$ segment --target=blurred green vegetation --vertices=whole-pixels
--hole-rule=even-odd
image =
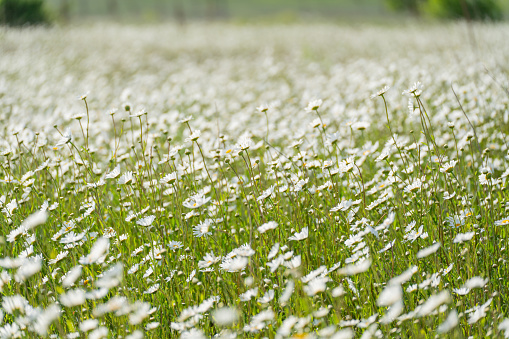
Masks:
[[[425,10],[433,16],[441,18],[462,18],[476,20],[499,20],[503,18],[502,8],[499,0],[428,0]]]
[[[449,19],[485,20],[499,20],[503,18],[503,11],[502,0],[385,0],[390,7],[398,11],[405,11],[415,16],[426,15],[431,17]],[[509,1],[505,0],[504,2],[508,7]]]
[[[142,1],[134,0],[47,0],[48,8],[55,12],[60,13],[61,17],[68,19],[96,17],[113,17],[120,20],[126,20],[130,19],[148,21],[166,20],[225,19],[238,21],[265,20],[282,21],[305,20],[313,20],[322,18],[335,19],[358,17],[376,17],[392,15],[382,0],[258,0],[254,1],[246,0],[146,0]]]
[[[0,23],[12,26],[18,26],[49,23],[50,19],[43,5],[43,0],[0,0]]]
[[[503,0],[145,0],[141,1],[137,0],[0,0],[0,22],[16,25],[44,22],[48,21],[47,11],[60,21],[65,22],[95,18],[127,22],[152,22],[174,20],[183,23],[190,20],[231,20],[237,22],[251,22],[256,21],[282,23],[328,20],[346,21],[398,19],[406,17],[422,17],[482,19],[498,19],[509,16],[509,1]]]

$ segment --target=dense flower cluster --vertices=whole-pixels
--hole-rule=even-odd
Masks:
[[[434,337],[439,334],[461,337],[509,336],[509,295],[507,253],[509,242],[508,149],[509,103],[503,66],[509,56],[505,26],[473,26],[480,37],[475,54],[461,25],[395,28],[367,27],[361,31],[329,25],[262,27],[193,24],[183,30],[175,26],[137,27],[106,25],[57,29],[3,30],[0,42],[0,157],[0,212],[2,232],[0,263],[0,338],[47,336],[54,338],[160,337],[201,338],[339,338]]]

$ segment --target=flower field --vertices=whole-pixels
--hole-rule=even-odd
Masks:
[[[106,24],[77,25],[66,28],[0,29],[0,338],[362,338],[509,337],[509,196],[507,187],[509,174],[509,49],[507,24],[402,24],[398,26],[280,25],[191,24],[181,27],[168,24],[145,26]]]

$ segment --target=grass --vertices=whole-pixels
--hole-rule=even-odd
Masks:
[[[508,336],[507,250],[508,244],[507,146],[508,114],[507,71],[502,66],[509,56],[504,40],[507,25],[476,25],[477,49],[471,45],[463,25],[352,28],[326,25],[266,27],[192,24],[184,30],[171,25],[132,27],[105,24],[63,29],[2,30],[0,43],[0,109],[2,116],[1,226],[4,235],[0,247],[2,314],[0,336],[103,337],[212,337],[325,338],[378,337],[429,338],[440,336],[463,338]],[[78,96],[83,87],[93,88],[90,93]]]

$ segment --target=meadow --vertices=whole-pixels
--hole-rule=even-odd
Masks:
[[[0,337],[101,338],[452,338],[509,337],[508,192],[509,70],[508,24],[420,24],[407,22],[397,25],[237,25],[221,23],[127,25],[98,23],[65,27],[12,29],[0,28],[0,293]]]

